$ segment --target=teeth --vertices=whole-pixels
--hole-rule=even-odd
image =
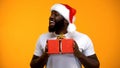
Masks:
[[[51,21],[49,22],[53,22],[55,21]]]
[[[50,25],[55,25],[55,22],[51,20],[50,23]]]

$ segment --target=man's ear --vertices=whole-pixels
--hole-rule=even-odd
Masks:
[[[65,18],[64,20],[64,25],[67,25],[67,27],[69,23]]]

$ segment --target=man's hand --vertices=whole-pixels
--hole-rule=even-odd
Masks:
[[[47,43],[49,42],[46,42],[45,51],[44,53],[48,55],[48,50]]]
[[[83,54],[79,51],[79,48],[76,42],[74,40],[74,48],[73,46],[74,50],[74,54],[77,58],[78,57]]]
[[[83,65],[85,68],[99,68],[99,61],[96,55],[97,54],[94,54],[90,56],[86,56],[83,54],[81,53],[83,52],[80,52],[79,48],[76,42],[74,40],[74,54],[79,60]]]
[[[33,55],[33,57],[30,64],[31,68],[44,68],[45,63],[46,64],[49,57],[48,52],[47,54],[48,50],[47,46],[46,44],[45,51],[46,52],[42,52],[44,53],[40,56]]]

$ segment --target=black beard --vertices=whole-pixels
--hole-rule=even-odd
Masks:
[[[48,29],[49,27],[49,32],[54,32],[55,30],[55,26],[49,26]]]
[[[49,27],[49,32],[53,32],[60,31],[65,27],[64,22],[64,17],[63,19],[57,22],[56,20],[55,23],[56,21],[55,26],[49,26],[48,29]]]

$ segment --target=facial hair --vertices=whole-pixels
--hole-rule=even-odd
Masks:
[[[64,20],[66,19],[63,18],[59,21],[55,21],[55,26],[51,26],[49,25],[48,29],[49,27],[49,32],[54,32],[59,31],[63,29],[65,25],[64,24]]]
[[[48,28],[49,32],[54,32],[55,30],[55,26],[49,26]]]

